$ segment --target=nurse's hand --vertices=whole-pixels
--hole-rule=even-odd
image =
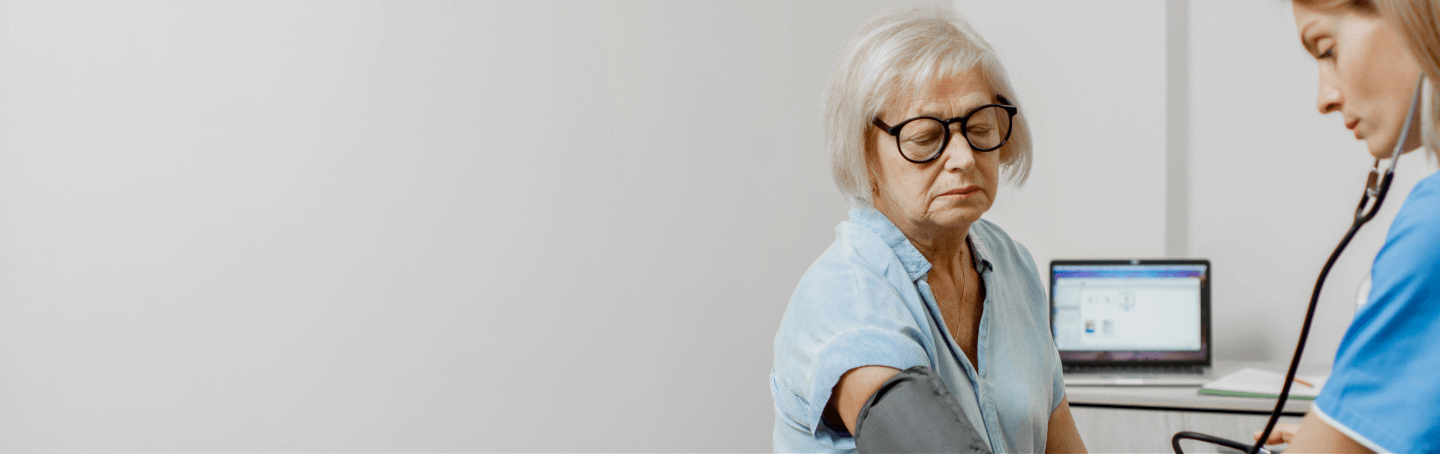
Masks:
[[[1277,422],[1265,444],[1267,445],[1284,444],[1290,444],[1301,426],[1299,424],[1283,423]],[[1264,429],[1253,433],[1252,438],[1258,440]]]

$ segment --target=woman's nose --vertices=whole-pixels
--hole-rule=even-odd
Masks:
[[[957,132],[953,134],[946,150],[942,151],[946,170],[951,170],[966,171],[973,167],[975,160],[974,152],[966,138],[961,134]]]

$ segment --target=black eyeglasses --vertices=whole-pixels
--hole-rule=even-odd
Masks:
[[[963,116],[946,120],[925,116],[908,119],[892,127],[876,117],[871,121],[874,125],[896,138],[897,147],[904,158],[913,163],[921,164],[935,160],[948,145],[951,136],[950,125],[958,123],[961,127],[961,133],[974,151],[983,152],[996,150],[1007,142],[1010,134],[1013,117],[1019,110],[1004,97],[997,95],[998,101],[1004,104],[989,104],[975,108]]]

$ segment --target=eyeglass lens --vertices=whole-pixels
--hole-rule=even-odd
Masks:
[[[919,118],[906,123],[897,136],[901,152],[908,158],[915,161],[923,161],[931,159],[940,154],[946,141],[947,132],[945,124],[938,120],[927,118]],[[1010,128],[1010,117],[1004,109],[998,106],[989,106],[971,113],[961,133],[976,151],[988,151],[998,147],[1007,136]]]

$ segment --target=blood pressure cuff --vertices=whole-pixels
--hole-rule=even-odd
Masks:
[[[857,450],[861,453],[991,453],[990,449],[946,386],[934,371],[924,366],[917,366],[905,370],[884,383],[861,409],[856,420],[854,436]]]

